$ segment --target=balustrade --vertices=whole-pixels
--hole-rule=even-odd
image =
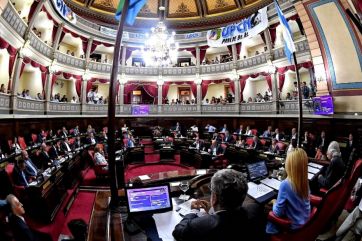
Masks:
[[[45,104],[43,100],[38,100],[28,99],[20,97],[17,97],[16,100],[16,105],[17,109],[13,112],[20,114],[42,115],[44,114],[45,108]]]
[[[80,115],[81,113],[81,104],[71,103],[64,103],[54,102],[50,102],[49,105],[49,110],[48,114],[52,114],[71,115]]]
[[[10,109],[10,95],[2,93],[0,93],[0,113],[4,114],[8,114]]]

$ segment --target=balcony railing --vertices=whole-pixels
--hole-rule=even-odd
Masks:
[[[298,114],[299,112],[299,104],[297,100],[293,100],[287,101],[288,100],[284,100],[279,102],[279,113],[282,114]],[[314,113],[313,106],[313,101],[311,100],[304,100],[302,101],[303,109],[303,113],[308,114],[312,114]]]
[[[214,64],[208,65],[204,65],[200,66],[201,72],[201,74],[210,74],[224,72],[228,72],[234,69],[234,67],[233,62],[229,62],[227,63]]]
[[[81,104],[69,103],[64,103],[50,102],[49,105],[49,113],[47,114],[56,115],[60,115],[58,114],[65,115],[80,115],[81,113]]]
[[[149,76],[158,76],[159,74],[159,70],[158,68],[148,67],[130,67],[126,66],[125,69],[125,74],[128,75],[132,75]]]
[[[32,32],[30,34],[30,45],[40,53],[50,59],[54,58],[53,57],[53,51],[51,47],[45,43],[40,39]]]
[[[262,53],[262,54],[248,58],[240,60],[237,61],[237,68],[240,69],[244,69],[256,66],[267,63],[267,55],[266,53]]]
[[[44,101],[35,100],[31,99],[21,98],[23,97],[17,97],[16,102],[17,100],[17,105],[16,103],[17,109],[13,111],[16,113],[23,114],[39,115],[43,115],[45,110],[45,106]]]
[[[244,115],[245,114],[274,114],[276,113],[276,109],[274,103],[274,102],[269,101],[271,102],[262,102],[248,103],[244,103],[240,104],[240,114]]]
[[[4,114],[8,114],[10,109],[10,95],[2,93],[0,93],[0,113]]]
[[[89,70],[91,71],[103,73],[110,73],[112,69],[112,65],[111,64],[101,63],[90,61],[88,65]]]
[[[20,17],[16,10],[13,6],[11,2],[9,1],[2,14],[2,18],[7,22],[14,31],[22,37],[24,37],[27,27],[27,25]]]
[[[85,111],[83,111],[83,115],[107,115],[108,111],[108,105],[100,104],[85,104]]]
[[[58,50],[56,53],[55,51],[55,58],[57,61],[57,62],[65,65],[70,66],[74,68],[85,69],[85,60],[83,59],[77,58],[73,56],[59,52]]]
[[[162,69],[162,73],[163,75],[172,76],[189,75],[195,75],[196,73],[196,68],[195,66],[192,66],[188,67],[170,67],[164,68]]]

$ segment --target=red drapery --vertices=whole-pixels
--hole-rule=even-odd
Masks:
[[[230,90],[233,91],[231,92],[235,94],[235,85],[234,81],[230,81],[230,86],[229,84],[230,88]]]
[[[75,80],[74,82],[77,95],[79,96],[77,97],[81,97],[82,78],[82,76],[81,75],[77,75],[64,72],[57,71],[59,72],[54,73],[52,77],[51,84],[51,94],[52,96],[53,88],[53,87],[58,77],[58,76],[63,75],[63,78],[66,79],[74,78]]]
[[[290,65],[288,66],[277,68],[278,76],[279,74],[279,81],[278,86],[280,93],[282,90],[284,85],[285,79],[285,73],[289,70],[295,72],[296,70],[294,65]],[[310,61],[306,61],[308,62],[300,63],[297,66],[298,69],[303,68],[310,69],[314,67],[312,62]]]
[[[170,85],[170,83],[168,82],[164,82],[163,86],[162,87],[162,103],[165,104],[165,100],[168,94],[169,89]]]
[[[240,85],[240,100],[243,101],[243,92],[245,88],[246,84],[246,80],[251,76],[249,75],[244,75],[239,77]]]
[[[124,87],[124,104],[130,104],[131,102],[131,92],[136,89],[139,85],[138,83],[126,83]]]
[[[76,79],[75,84],[76,94],[77,92],[78,97],[81,97],[81,91],[82,83],[82,79],[80,78],[78,79]]]
[[[26,64],[31,64],[32,67],[37,68],[41,71],[42,89],[43,95],[45,92],[45,86],[46,80],[48,73],[48,68],[40,64],[35,61],[34,61],[27,57],[26,56],[23,60],[19,77],[19,79],[22,75]]]
[[[0,37],[0,49],[7,49],[7,51],[9,55],[9,60],[8,73],[9,77],[8,86],[8,90],[12,89],[11,88],[11,84],[12,84],[10,80],[12,73],[16,57],[17,49],[10,45],[7,41]]]
[[[147,95],[148,95],[154,99],[153,104],[155,104],[156,99],[157,101],[158,95],[158,90],[157,83],[151,82],[147,83],[143,83],[143,85],[142,86]]]
[[[264,32],[261,32],[260,35],[262,39],[264,44],[266,44],[266,38]]]
[[[35,0],[32,4],[29,11],[28,18],[28,23],[30,22],[38,5],[39,3],[39,1]]]

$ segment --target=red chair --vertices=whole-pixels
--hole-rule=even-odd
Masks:
[[[123,142],[124,148],[128,148],[128,141],[130,141],[126,138],[122,140],[124,141]]]
[[[265,146],[266,144],[266,140],[264,139],[260,139],[260,141],[261,145]]]
[[[101,165],[96,165],[94,155],[94,151],[92,150],[88,150],[88,153],[93,162],[94,166],[93,167],[95,174],[97,178],[104,177],[108,176],[108,170],[103,168],[109,165],[105,164]]]
[[[283,142],[277,142],[276,144],[278,147],[280,152],[281,151],[285,151],[286,147],[286,144]]]
[[[72,145],[74,144],[75,140],[75,138],[70,138],[69,140],[69,144]]]
[[[25,188],[24,186],[16,185],[14,184],[13,177],[14,164],[7,164],[5,170],[12,184],[14,195],[16,196],[20,199],[22,198]]]
[[[258,131],[256,130],[258,129],[251,129],[251,132],[253,136],[256,136]]]
[[[246,140],[246,142],[245,142],[247,146],[252,146],[253,144],[253,138],[252,137],[248,137]]]
[[[327,192],[323,198],[319,197],[315,197],[314,202],[319,200],[317,211],[314,215],[304,226],[299,229],[295,230],[289,230],[272,236],[270,241],[314,241],[320,233],[322,233],[328,225],[330,221],[335,220],[339,216],[342,211],[344,206],[349,198],[354,185],[361,174],[362,168],[362,160],[358,160],[351,171],[350,175],[345,176],[331,188]],[[281,218],[274,219],[273,217],[269,217],[269,220],[272,220],[276,223],[282,225],[280,226],[286,225],[285,219]]]
[[[19,135],[18,140],[18,142],[21,148],[24,150],[27,148],[27,145],[26,145],[24,137],[20,137]]]
[[[31,136],[33,143],[37,143],[37,135],[35,134],[31,134]]]
[[[70,135],[73,135],[74,131],[74,129],[70,129],[69,132]]]

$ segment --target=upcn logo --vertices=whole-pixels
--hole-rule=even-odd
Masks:
[[[211,30],[209,37],[210,40],[219,40],[221,38],[221,34],[222,30],[220,28],[218,29]]]

